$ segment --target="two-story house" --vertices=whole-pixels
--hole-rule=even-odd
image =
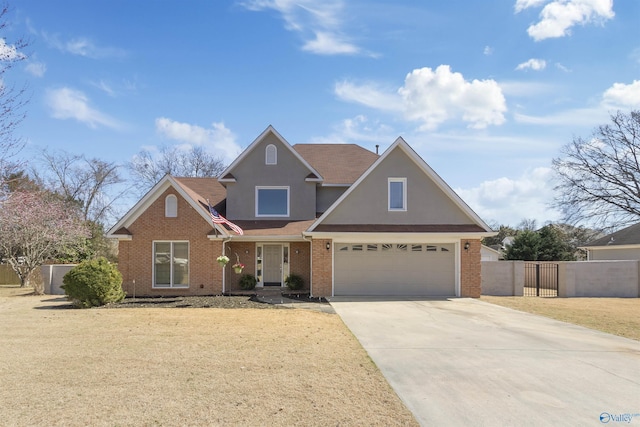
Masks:
[[[403,139],[399,137],[381,156],[354,144],[290,144],[270,125],[218,178],[184,178],[165,176],[108,232],[108,236],[119,240],[119,268],[123,276],[123,286],[129,295],[203,295],[229,293],[239,290],[239,277],[230,266],[237,261],[245,265],[243,272],[255,275],[259,286],[283,287],[285,278],[292,272],[303,277],[306,291],[315,297],[345,295],[480,296],[481,237],[495,234],[424,161]],[[212,222],[209,206],[244,230],[241,236],[226,225]],[[219,265],[215,258],[224,254],[232,260],[225,268]]]

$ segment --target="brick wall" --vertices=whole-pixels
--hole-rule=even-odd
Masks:
[[[332,257],[333,247],[331,239],[314,239],[312,242],[312,285],[311,294],[315,297],[325,297],[332,296]],[[326,244],[330,243],[330,249],[326,250]]]
[[[173,188],[169,188],[141,215],[128,228],[133,237],[131,241],[119,241],[119,260],[118,267],[123,276],[123,287],[129,297],[134,294],[134,279],[135,281],[135,295],[140,296],[211,295],[222,293],[222,270],[214,260],[222,251],[221,240],[212,241],[207,238],[207,234],[213,229],[212,225],[197,212]],[[153,242],[158,240],[177,241],[189,241],[189,262],[190,284],[188,288],[153,288]],[[178,199],[178,218],[165,218],[165,197],[170,194],[175,194]]]
[[[255,276],[256,272],[256,267],[255,263],[256,255],[255,250],[256,246],[254,242],[228,242],[226,245],[226,250],[225,254],[229,257],[230,261],[224,269],[225,275],[225,293],[240,291],[239,280],[243,274],[250,274]],[[244,271],[238,275],[231,266],[237,262],[236,254],[238,255],[240,262],[245,265]]]
[[[311,251],[311,246],[309,242],[290,242],[290,274],[296,274],[302,277],[304,281],[304,285],[302,289],[297,292],[310,293],[311,273],[310,269]]]
[[[461,240],[460,245],[461,272],[460,277],[460,297],[466,297],[479,298],[481,294],[481,240]],[[467,241],[469,243],[469,247],[466,251],[464,247]]]

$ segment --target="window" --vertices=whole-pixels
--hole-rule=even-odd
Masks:
[[[154,275],[153,288],[189,287],[189,242],[153,242],[154,258]]]
[[[265,164],[268,165],[276,165],[277,163],[277,149],[275,145],[272,144],[268,144],[265,150]]]
[[[165,217],[177,217],[177,198],[175,195],[171,194],[165,198]]]
[[[287,217],[289,216],[289,187],[256,187],[256,216]]]
[[[388,178],[388,211],[407,211],[407,195],[406,186],[407,182],[406,178]]]

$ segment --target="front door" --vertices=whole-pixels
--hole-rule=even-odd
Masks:
[[[265,286],[282,286],[282,245],[269,244],[263,246],[264,258],[264,272],[263,281]]]

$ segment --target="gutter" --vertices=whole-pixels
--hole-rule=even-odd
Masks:
[[[226,289],[226,269],[225,271],[223,267],[222,282],[222,293],[224,296]],[[222,255],[226,255],[225,251],[226,249],[226,243],[230,241],[232,238],[232,236],[228,236],[230,237],[224,238],[222,240]]]

